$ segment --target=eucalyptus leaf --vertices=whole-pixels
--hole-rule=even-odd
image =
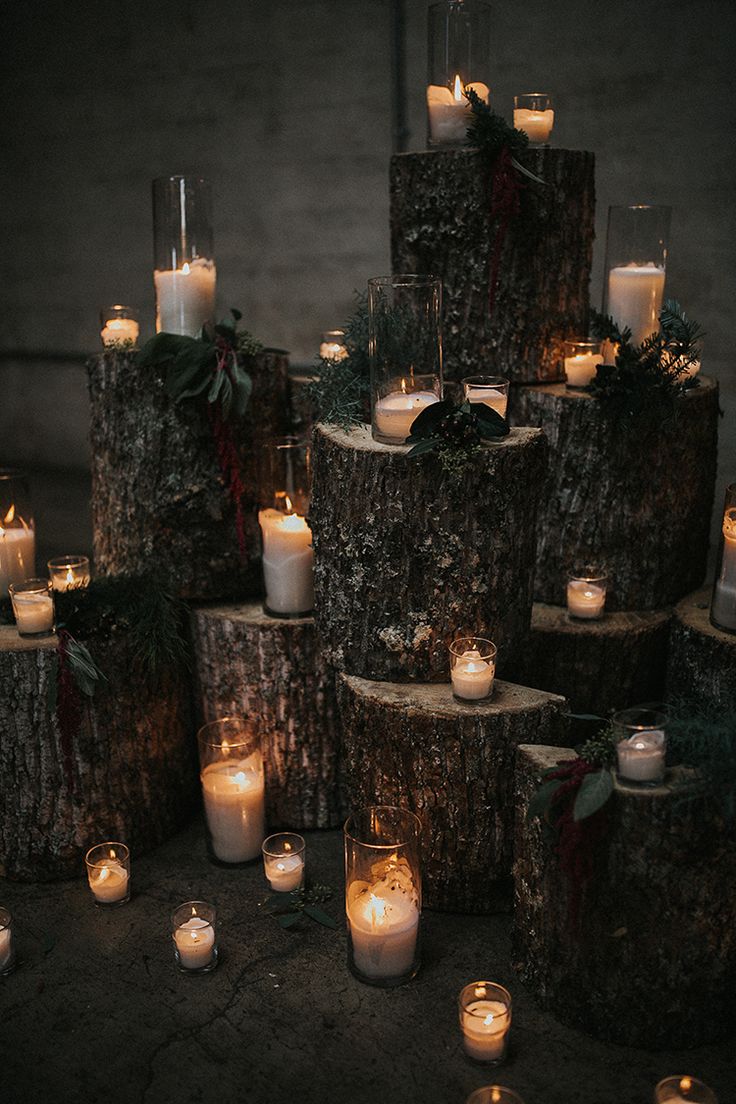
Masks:
[[[336,930],[338,925],[334,918],[315,905],[305,904],[303,908],[304,913],[312,919],[323,926]]]
[[[236,363],[233,367],[233,378],[235,383],[233,399],[233,413],[236,418],[242,418],[245,414],[248,406],[252,391],[252,381],[250,376],[241,366]]]
[[[439,442],[434,438],[420,438],[417,442],[415,438],[408,438],[406,443],[411,443],[413,439],[416,441],[409,450],[408,456],[413,458],[434,451],[438,448]]]
[[[613,777],[610,770],[607,769],[585,775],[577,795],[573,809],[573,817],[576,822],[588,818],[598,811],[607,801],[613,791]]]
[[[292,913],[283,913],[277,916],[279,924],[282,928],[287,929],[295,925],[301,919],[301,912],[294,912]]]
[[[456,409],[450,400],[442,400],[425,407],[414,420],[411,425],[411,436],[425,438],[433,435],[439,423]]]

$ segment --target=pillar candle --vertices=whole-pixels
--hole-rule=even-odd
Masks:
[[[382,435],[403,442],[410,434],[412,424],[420,412],[428,406],[439,401],[435,392],[425,391],[410,392],[396,391],[388,394],[375,403],[374,422],[376,431]]]
[[[128,888],[129,876],[125,867],[113,858],[88,868],[88,881],[93,894],[96,900],[102,903],[108,904],[120,901],[126,898],[129,892]]]
[[[350,888],[347,915],[353,951],[354,964],[359,972],[371,979],[389,979],[401,977],[411,971],[415,958],[419,919],[419,910],[412,896],[395,883],[390,885],[387,881],[382,880],[370,886],[365,883],[355,883]]]
[[[608,289],[607,310],[620,329],[629,328],[632,332],[631,342],[638,346],[649,336],[659,330],[659,313],[662,303],[665,281],[665,271],[654,264],[630,264],[611,269],[608,275]]]
[[[472,113],[463,92],[463,87],[460,77],[456,74],[452,89],[442,85],[427,85],[427,101],[431,141],[438,144],[447,143],[461,143],[465,141],[467,129],[471,121]],[[481,82],[472,82],[466,86],[473,90],[483,101],[488,102],[489,94],[488,86]]]
[[[731,507],[725,511],[723,526],[723,552],[719,574],[715,584],[711,609],[711,618],[726,629],[736,630],[736,507]]]
[[[464,652],[451,667],[452,690],[455,696],[464,700],[476,700],[485,698],[490,694],[493,685],[495,670],[495,663],[484,660],[477,649],[471,649]]]
[[[290,892],[298,888],[302,885],[304,874],[304,861],[302,855],[291,855],[286,854],[279,856],[264,856],[264,863],[265,872],[273,892]]]
[[[305,518],[293,512],[285,513],[271,508],[258,512],[263,544],[263,566],[266,594],[267,609],[275,614],[288,615],[308,614],[314,607],[313,557],[312,534]]]
[[[660,730],[645,730],[619,742],[617,746],[618,772],[621,779],[639,782],[658,782],[663,778],[665,770],[665,759],[666,749],[664,732]]]
[[[564,358],[564,365],[567,383],[570,387],[585,387],[595,378],[598,365],[603,363],[603,355],[583,353]]]
[[[209,764],[201,774],[206,818],[214,854],[221,862],[236,863],[249,861],[260,855],[264,834],[264,782],[262,768],[251,758],[243,760],[229,759]]]
[[[0,521],[0,595],[7,597],[9,585],[22,583],[25,579],[35,577],[35,534],[33,529],[18,519],[11,525],[13,518],[6,515],[5,521]]]
[[[131,318],[111,318],[106,321],[101,333],[101,337],[104,347],[127,343],[136,344],[139,334],[139,325],[137,321]]]
[[[215,941],[215,933],[211,924],[205,919],[195,915],[178,927],[174,933],[174,939],[178,951],[180,965],[186,969],[200,969],[210,964],[213,958]]]
[[[601,617],[604,609],[606,597],[606,588],[594,583],[578,579],[568,581],[567,590],[567,604],[568,612],[573,616],[580,619],[597,619]]]
[[[478,1000],[466,1006],[462,1018],[462,1026],[465,1052],[472,1058],[479,1061],[496,1061],[504,1056],[506,1038],[510,1025],[510,1016],[508,1007],[498,1000]]]
[[[528,136],[531,142],[547,143],[554,125],[554,110],[550,108],[541,111],[524,108],[515,108],[513,113],[514,127],[525,132]]]
[[[197,335],[204,322],[213,320],[215,311],[216,272],[214,262],[199,258],[175,270],[155,270],[154,275],[157,306],[156,332],[166,332],[193,337]]]

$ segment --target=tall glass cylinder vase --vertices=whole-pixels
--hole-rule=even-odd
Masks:
[[[214,321],[216,277],[213,246],[211,189],[208,181],[196,177],[172,176],[153,180],[154,264],[154,280],[156,296],[156,331],[196,337],[204,322]]]
[[[632,344],[639,345],[650,335],[659,331],[659,313],[663,302],[671,213],[671,208],[663,206],[635,205],[631,206],[613,206],[609,209],[604,281],[603,313],[612,317],[620,329],[630,329]]]
[[[445,145],[461,145],[465,140],[472,113],[463,90],[470,87],[484,102],[489,102],[490,56],[490,6],[480,0],[443,0],[430,6],[428,14],[428,80],[426,93],[428,114],[428,144],[432,146]]]
[[[411,431],[411,425],[421,411],[442,398],[442,349],[441,324],[442,284],[438,277],[409,274],[374,278],[368,281],[369,343],[371,380],[372,435],[375,440],[392,445],[404,444]]]
[[[7,597],[10,584],[20,585],[25,579],[35,577],[35,528],[31,505],[30,491],[27,479],[23,473],[9,469],[0,471],[0,596]]]
[[[245,717],[228,716],[204,725],[198,734],[202,786],[210,856],[215,862],[229,865],[246,863],[261,857],[261,848],[265,835],[264,792],[264,769],[259,737]]]
[[[736,482],[728,486],[726,491],[714,586],[709,620],[718,628],[736,634]]]
[[[404,809],[388,806],[372,806],[359,811],[349,818],[344,827],[345,859],[346,907],[348,930],[348,966],[359,981],[386,988],[399,985],[414,977],[420,965],[419,926],[421,910],[421,883],[420,860],[421,822],[414,814]]]
[[[262,535],[264,580],[266,593],[265,608],[270,615],[280,617],[300,617],[310,613],[314,605],[313,562],[312,532],[307,521],[310,487],[310,451],[306,441],[297,437],[287,437],[275,440],[272,453],[272,466],[273,507],[259,511],[259,521]]]

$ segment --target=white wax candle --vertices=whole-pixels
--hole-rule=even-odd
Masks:
[[[608,294],[607,311],[621,329],[628,328],[632,331],[632,343],[637,346],[653,333],[659,331],[659,313],[662,303],[665,281],[664,269],[653,264],[640,265],[631,264],[612,268],[608,276]]]
[[[0,594],[7,596],[9,584],[17,584],[35,576],[35,534],[33,529],[25,525],[9,527],[0,522]]]
[[[319,350],[319,355],[322,359],[337,360],[341,360],[348,356],[348,350],[344,345],[336,342],[321,342]]]
[[[515,128],[524,131],[532,142],[538,142],[543,143],[548,141],[554,124],[554,109],[532,110],[524,108],[515,108],[513,116]]]
[[[196,337],[204,322],[214,319],[215,303],[216,269],[213,261],[198,258],[176,270],[156,270],[154,274],[157,308],[156,331]]]
[[[355,966],[366,977],[377,979],[397,978],[410,972],[415,958],[419,919],[419,911],[412,897],[397,885],[391,885],[382,880],[351,895],[347,913]]]
[[[506,417],[508,402],[508,395],[494,388],[472,387],[466,393],[466,400],[472,404],[479,403],[485,404],[499,413],[502,417]]]
[[[125,867],[112,858],[88,869],[88,879],[90,887],[96,900],[102,903],[112,903],[122,900],[127,896],[129,876]]]
[[[494,1061],[503,1057],[506,1036],[510,1026],[509,1010],[502,1002],[493,1000],[478,1000],[466,1006],[462,1018],[462,1025],[465,1051],[470,1057],[479,1061]]]
[[[0,972],[9,964],[12,952],[12,931],[8,928],[0,928]]]
[[[663,777],[665,769],[665,733],[660,730],[645,730],[619,742],[617,746],[618,770],[621,778],[633,781],[646,782],[657,782]]]
[[[581,619],[596,619],[601,617],[604,609],[606,597],[606,588],[584,580],[571,580],[567,586],[567,607],[570,614]]]
[[[174,934],[175,943],[178,951],[180,964],[187,969],[200,969],[210,964],[213,958],[215,941],[215,933],[213,928],[207,920],[195,915],[178,927]]]
[[[258,512],[263,544],[263,565],[267,608],[277,614],[307,614],[314,608],[313,557],[312,534],[305,518],[294,513],[286,514],[273,508]]]
[[[461,143],[465,141],[467,129],[472,119],[472,113],[463,92],[461,79],[456,75],[452,90],[445,86],[431,85],[427,86],[427,100],[431,140],[436,143]],[[489,94],[488,86],[481,82],[471,82],[467,87],[473,90],[483,101],[488,102]]]
[[[111,318],[106,321],[101,333],[101,338],[104,346],[112,346],[128,342],[135,344],[139,335],[139,323],[131,318]]]
[[[13,594],[12,603],[19,634],[30,635],[48,633],[53,630],[54,618],[54,611],[53,600],[50,594],[43,592],[22,592]]]
[[[477,649],[471,649],[465,651],[451,667],[451,676],[453,693],[458,697],[467,700],[476,700],[486,698],[490,693],[493,685],[495,670],[495,663],[484,660]]]
[[[723,526],[724,546],[719,574],[715,584],[711,610],[712,617],[720,625],[728,629],[736,629],[736,507],[731,507],[725,512]]]
[[[278,856],[264,856],[264,862],[265,872],[273,892],[290,892],[298,888],[302,885],[304,873],[304,861],[302,855],[286,854]]]
[[[603,364],[603,356],[599,354],[582,353],[563,358],[567,382],[570,386],[579,387],[587,386],[595,377],[598,364]]]
[[[410,434],[412,424],[421,411],[439,400],[436,393],[428,391],[409,392],[397,391],[388,394],[376,402],[374,413],[375,428],[381,435],[403,443]]]
[[[244,760],[226,760],[209,764],[201,774],[206,817],[215,856],[222,862],[235,863],[250,861],[260,855],[264,835],[264,783],[262,767],[251,757]]]

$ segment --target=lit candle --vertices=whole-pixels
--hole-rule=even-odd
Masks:
[[[155,270],[154,275],[157,306],[156,331],[195,337],[204,323],[213,319],[215,310],[216,269],[213,261],[198,258],[175,270]]]
[[[305,840],[297,833],[277,833],[264,840],[262,847],[265,873],[273,892],[290,892],[301,887],[304,879],[305,857]]]
[[[631,342],[638,346],[650,335],[659,331],[659,313],[662,303],[665,281],[664,269],[654,264],[632,264],[611,268],[608,277],[607,311],[621,330],[628,327],[632,333]]]
[[[260,757],[251,756],[243,760],[227,759],[209,764],[201,773],[206,818],[215,857],[224,863],[237,863],[250,861],[259,855],[264,837],[264,778]]]
[[[313,558],[312,534],[306,519],[294,512],[290,499],[285,496],[286,513],[273,509],[260,510],[259,516],[263,545],[263,566],[266,595],[266,605],[268,612],[278,615],[305,615],[314,608]]]
[[[139,335],[139,323],[134,319],[130,318],[114,317],[106,320],[101,331],[102,344],[106,347],[127,344],[135,345]]]
[[[508,402],[509,383],[504,377],[474,376],[463,378],[462,383],[464,399],[471,404],[484,404],[494,410],[502,417],[506,417]]]
[[[465,986],[459,995],[458,1004],[465,1051],[472,1058],[478,1061],[498,1063],[504,1058],[511,1021],[511,996],[505,988],[492,982],[478,981]]]
[[[581,619],[597,619],[602,616],[606,599],[606,586],[588,580],[575,578],[569,581],[567,585],[567,606],[570,616]]]
[[[348,350],[344,343],[344,331],[338,330],[326,331],[322,334],[319,350],[319,355],[322,359],[333,360],[342,360],[348,356]]]
[[[664,730],[643,730],[617,743],[618,773],[622,779],[639,782],[658,782],[664,777],[666,746]]]
[[[375,405],[374,414],[375,430],[384,437],[402,444],[410,434],[412,424],[421,411],[440,400],[433,391],[405,391],[406,383],[402,379],[402,390],[391,392],[378,400]]]
[[[549,141],[554,122],[554,109],[532,110],[524,108],[515,108],[513,113],[514,127],[524,131],[532,142],[545,143]]]
[[[54,607],[50,581],[30,579],[20,583],[10,585],[9,590],[18,631],[21,636],[36,636],[52,633],[54,624]]]
[[[412,969],[415,957],[420,912],[413,897],[397,880],[390,881],[386,878],[371,885],[358,881],[352,883],[348,893],[347,917],[356,969],[366,977],[375,980],[387,980],[408,974]]]
[[[451,669],[452,690],[455,696],[464,700],[476,700],[485,698],[490,694],[493,685],[495,670],[495,663],[485,660],[477,649],[473,648],[465,651],[459,656]]]
[[[25,522],[23,518],[16,514],[15,506],[11,505],[0,522],[0,594],[6,595],[10,584],[18,584],[35,575],[35,530]]]
[[[660,1081],[656,1087],[654,1096],[655,1104],[719,1104],[715,1094],[704,1082],[689,1076],[670,1076]]]
[[[211,964],[214,957],[215,933],[211,923],[193,913],[192,917],[181,924],[174,933],[174,938],[178,954],[179,963],[184,969],[191,970],[200,969]]]
[[[455,75],[452,89],[442,85],[427,85],[427,100],[430,129],[430,139],[433,143],[442,144],[461,143],[465,141],[467,129],[470,124],[472,115],[469,105],[463,92],[463,85],[459,75]],[[488,86],[481,82],[472,82],[465,87],[473,90],[483,102],[488,102],[489,94]]]
[[[71,589],[79,589],[88,586],[90,582],[89,558],[83,556],[67,556],[56,558],[48,561],[49,573],[53,589],[59,592],[65,592]]]
[[[725,510],[722,529],[723,535],[723,550],[719,573],[715,583],[711,608],[711,619],[725,629],[736,630],[736,507],[730,507]]]
[[[567,384],[572,387],[585,387],[595,378],[598,365],[603,363],[603,355],[583,353],[564,358],[564,365]]]
[[[102,844],[90,849],[86,857],[86,864],[89,885],[97,904],[108,905],[121,903],[128,900],[130,892],[129,857],[128,848],[122,844]]]

